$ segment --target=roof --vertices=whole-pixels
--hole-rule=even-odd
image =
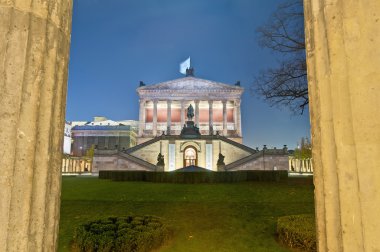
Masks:
[[[79,130],[131,130],[131,126],[130,125],[126,125],[110,126],[106,125],[102,126],[98,125],[80,125],[82,126],[77,125],[79,126],[74,126],[72,129],[72,131]]]
[[[89,123],[88,121],[70,121],[72,122],[68,122],[72,125],[72,127],[76,126],[80,126],[85,125]]]
[[[196,98],[200,95],[205,97],[215,95],[222,97],[229,96],[235,96],[232,98],[240,98],[244,90],[242,87],[209,80],[188,76],[190,77],[186,77],[164,82],[156,84],[143,86],[137,88],[137,91],[140,96],[159,96],[159,94],[167,95],[169,93],[175,93],[177,98],[179,96],[187,97],[190,95],[195,95]]]
[[[111,120],[110,120],[106,119],[108,120],[96,121],[91,122],[88,124],[99,126],[105,125],[112,126],[116,126],[120,124],[121,123]]]
[[[109,126],[128,125],[134,125],[132,126],[138,125],[138,121],[134,120],[125,120],[117,121],[106,119],[107,120],[103,120],[85,121],[66,121],[67,123],[72,125],[73,126],[81,126],[85,125],[100,126]]]
[[[85,122],[72,122],[72,129],[73,131],[78,130],[131,130],[136,128],[138,124],[138,122],[133,120],[128,120],[118,121],[108,120],[109,119],[101,121]]]
[[[223,83],[189,76],[190,77],[186,77],[151,85],[143,86],[138,88],[138,90],[176,90],[190,90],[194,91],[194,89],[199,90],[197,89],[208,90],[212,89],[219,90],[229,90],[242,91],[243,89],[242,87]]]

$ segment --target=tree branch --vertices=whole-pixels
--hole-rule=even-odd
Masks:
[[[308,93],[305,48],[303,21],[303,5],[302,0],[287,0],[284,4],[280,5],[269,21],[264,25],[257,29],[259,36],[259,42],[261,46],[268,48],[279,54],[282,59],[277,67],[271,68],[261,71],[255,79],[251,89],[252,92],[263,97],[272,106],[284,106],[296,113],[303,113],[305,108],[309,104]]]

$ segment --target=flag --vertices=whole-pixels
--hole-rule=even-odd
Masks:
[[[186,69],[189,69],[190,67],[190,56],[189,58],[185,60],[185,61],[180,64],[180,73],[185,74],[186,74]]]

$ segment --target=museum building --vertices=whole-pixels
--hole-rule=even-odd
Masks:
[[[93,148],[100,150],[118,150],[122,151],[134,146],[137,144],[137,134],[138,122],[133,120],[114,121],[101,116],[97,116],[91,121],[76,121],[70,122],[71,130],[71,155],[77,157],[85,156],[88,149]]]
[[[151,85],[145,85],[142,81],[136,91],[139,97],[139,115],[137,145],[126,150],[114,149],[102,150],[96,149],[93,163],[93,173],[102,170],[135,170],[158,171],[173,171],[187,167],[195,167],[212,171],[255,170],[288,170],[288,155],[286,146],[280,149],[268,149],[264,146],[263,150],[253,149],[242,144],[243,137],[241,127],[241,97],[244,91],[239,82],[232,85],[194,77],[192,69],[188,69],[186,77]]]

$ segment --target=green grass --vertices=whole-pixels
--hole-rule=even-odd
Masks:
[[[75,228],[86,221],[110,216],[141,215],[154,215],[165,218],[174,231],[174,237],[171,243],[159,251],[192,251],[197,252],[218,251],[253,251],[257,252],[266,251],[290,251],[277,243],[275,236],[277,218],[284,215],[305,214],[314,214],[313,191],[313,186],[293,179],[284,183],[256,182],[248,182],[228,184],[174,184],[139,182],[114,182],[85,177],[63,177],[60,230],[59,251],[69,251],[71,241]]]

